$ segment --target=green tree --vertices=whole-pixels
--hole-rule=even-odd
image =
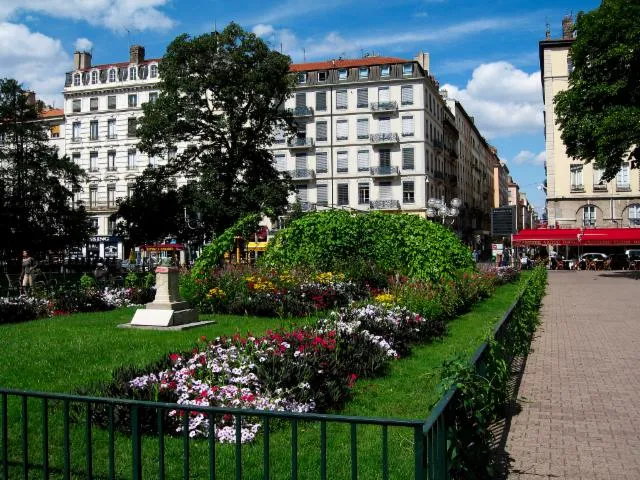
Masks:
[[[66,156],[59,157],[57,148],[49,145],[45,125],[38,117],[44,105],[40,102],[32,103],[28,94],[15,79],[0,79],[0,249],[7,257],[15,257],[22,248],[37,252],[61,250],[69,246],[85,242],[93,231],[83,206],[74,208],[72,201],[72,188],[79,188],[79,182],[84,172]]]
[[[275,217],[286,209],[290,183],[275,170],[272,155],[267,147],[273,143],[277,128],[289,129],[291,125],[291,115],[282,108],[285,100],[292,94],[293,82],[289,72],[290,58],[272,50],[259,38],[232,23],[220,33],[216,32],[195,37],[180,35],[170,44],[159,66],[160,78],[158,100],[143,106],[144,116],[138,128],[139,148],[150,155],[168,158],[166,167],[161,170],[166,175],[190,179],[189,184],[179,188],[177,197],[183,203],[179,206],[192,214],[199,213],[200,228],[219,234],[245,214],[260,213]],[[121,208],[117,214],[127,223],[133,222],[130,213],[136,206],[143,208],[151,202],[140,197],[127,204],[128,210]],[[184,221],[181,225],[166,225],[179,230],[171,232],[182,239],[193,233]],[[179,143],[186,148],[175,156],[170,155]]]
[[[609,180],[615,176],[623,161],[630,161],[633,167],[637,167],[640,156],[640,58],[640,3],[636,0],[603,0],[599,7],[588,13],[580,12],[574,27],[576,35],[569,52],[575,70],[569,76],[569,89],[557,94],[554,100],[557,118],[568,155],[586,162],[594,162],[596,167],[604,170],[604,179]]]

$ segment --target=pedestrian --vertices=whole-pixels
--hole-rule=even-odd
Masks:
[[[28,250],[24,250],[23,253],[22,265],[21,276],[21,281],[22,293],[26,295],[27,287],[31,289],[33,285],[34,270],[37,264],[36,260],[30,256]]]
[[[479,249],[474,249],[473,252],[473,256],[475,263],[477,263],[479,259],[480,253]]]
[[[107,280],[108,274],[109,272],[102,262],[98,262],[94,271],[94,275],[98,283],[102,283]]]

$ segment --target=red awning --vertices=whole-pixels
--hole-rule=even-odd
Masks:
[[[596,246],[619,245],[640,245],[640,229],[634,228],[588,228],[586,229],[540,229],[522,230],[517,234],[513,236],[513,246],[543,246],[550,245],[587,246],[591,245]]]
[[[154,252],[173,251],[180,250],[184,250],[184,244],[145,244],[140,247],[142,251]]]

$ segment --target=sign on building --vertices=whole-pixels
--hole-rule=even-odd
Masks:
[[[508,236],[517,233],[516,222],[517,217],[516,212],[516,206],[509,206],[492,209],[491,218],[491,232],[492,236],[500,237],[501,236]]]

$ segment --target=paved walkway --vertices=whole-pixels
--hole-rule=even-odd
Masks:
[[[528,357],[518,396],[521,400],[522,411],[513,417],[506,447],[507,453],[513,458],[509,478],[521,480],[557,478],[564,479],[640,479],[640,280],[635,280],[626,272],[550,271],[547,294],[542,309],[542,324],[533,343],[533,350]]]

